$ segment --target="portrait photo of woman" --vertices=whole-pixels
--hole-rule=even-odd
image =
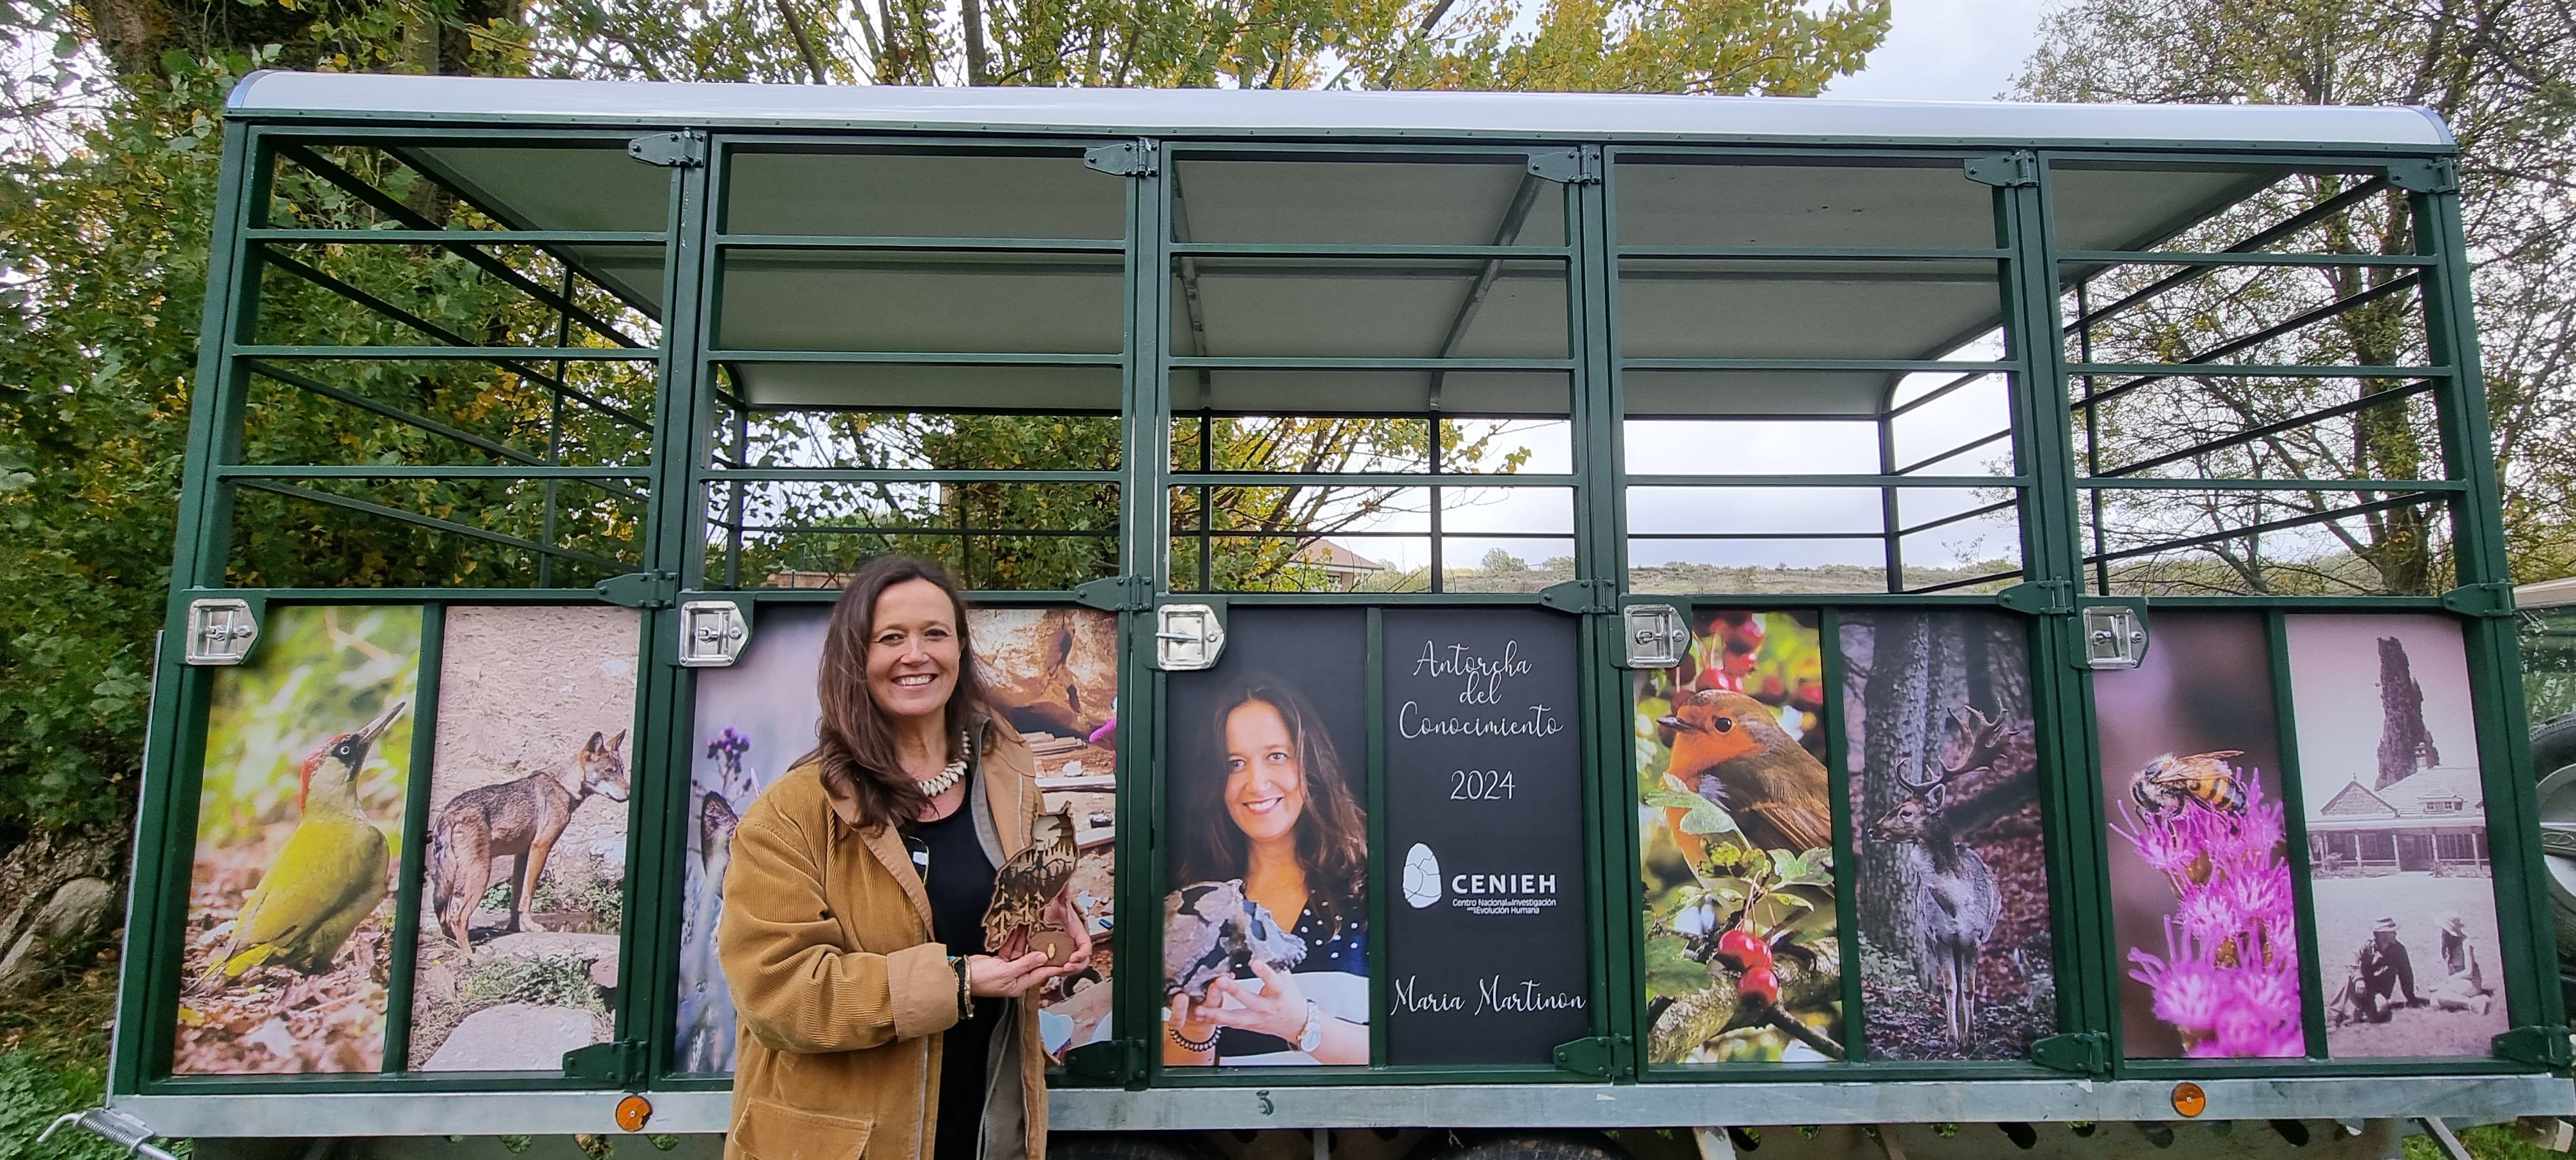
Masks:
[[[1168,1001],[1161,1050],[1166,1065],[1364,1064],[1370,1061],[1366,822],[1343,753],[1356,751],[1356,737],[1337,738],[1307,696],[1282,677],[1257,672],[1224,683],[1211,711],[1193,720],[1176,716],[1175,732],[1201,731],[1170,775],[1177,836],[1167,913],[1165,959]],[[1247,963],[1222,950],[1240,942],[1253,947]]]

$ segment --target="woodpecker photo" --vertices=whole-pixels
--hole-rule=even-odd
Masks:
[[[329,738],[312,750],[299,767],[299,823],[241,907],[223,952],[210,964],[206,977],[236,978],[256,966],[275,964],[306,974],[325,974],[347,939],[386,896],[390,847],[383,831],[367,817],[359,799],[358,780],[377,741],[409,705],[400,700],[358,729]]]

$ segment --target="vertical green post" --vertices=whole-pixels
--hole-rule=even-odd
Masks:
[[[1609,613],[1585,615],[1577,655],[1588,658],[1581,711],[1587,740],[1585,794],[1590,853],[1586,903],[1602,936],[1590,951],[1593,1034],[1631,1039],[1633,1069],[1612,1076],[1616,1082],[1632,1082],[1645,1071],[1644,996],[1639,962],[1644,938],[1635,810],[1637,783],[1617,600],[1613,596]],[[1581,147],[1577,173],[1596,178],[1568,184],[1564,191],[1572,259],[1570,302],[1577,368],[1569,410],[1573,428],[1571,471],[1578,479],[1576,539],[1577,576],[1607,593],[1625,593],[1627,586],[1623,457],[1624,411],[1617,368],[1617,150],[1588,144]]]
[[[2280,760],[2279,777],[2292,882],[2301,970],[2302,1014],[2307,1055],[2316,1058],[2327,1056],[2326,1013],[2314,899],[2313,861],[2306,825],[2306,807],[2299,755],[2295,707],[2284,616],[2277,608],[2263,614]]]
[[[424,849],[430,805],[443,657],[445,604],[424,605],[420,633],[419,668],[412,711],[413,729],[404,809],[401,819],[401,852],[390,947],[382,1072],[395,1073],[407,1071],[419,934],[420,899],[426,862]]]
[[[1131,591],[1158,595],[1169,591],[1169,502],[1166,481],[1171,469],[1168,374],[1169,282],[1173,184],[1166,171],[1172,162],[1161,141],[1139,141],[1145,171],[1129,178],[1124,279],[1122,485],[1119,571]],[[1153,599],[1130,599],[1120,617],[1125,659],[1120,672],[1118,826],[1113,869],[1122,916],[1159,915],[1164,886],[1162,804],[1165,799],[1164,677],[1154,669]],[[1112,1016],[1114,1039],[1141,1044],[1144,1066],[1129,1082],[1138,1089],[1160,1072],[1162,969],[1159,921],[1129,919],[1113,931],[1118,969]],[[1209,554],[1202,540],[1202,568]]]

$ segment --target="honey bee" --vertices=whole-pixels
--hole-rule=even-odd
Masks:
[[[2152,816],[2171,816],[2183,810],[2187,802],[2195,800],[2208,809],[2225,814],[2243,814],[2247,798],[2238,776],[2227,760],[2242,754],[2239,750],[2222,750],[2181,757],[2165,754],[2153,760],[2134,776],[2130,793],[2140,807]]]

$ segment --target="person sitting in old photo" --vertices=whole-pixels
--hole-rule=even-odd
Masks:
[[[2410,955],[2403,943],[2397,939],[2395,918],[2384,916],[2378,919],[2370,936],[2358,949],[2345,981],[2333,1000],[2334,1016],[2338,1022],[2388,1023],[2396,1006],[2420,1007],[2427,1001],[2417,995]]]
[[[2431,990],[2430,998],[2437,1007],[2446,1011],[2474,1010],[2483,1016],[2492,1008],[2495,992],[2487,978],[2485,958],[2476,941],[2468,935],[2463,916],[2454,914],[2445,916],[2440,935],[2439,951],[2447,976]]]

